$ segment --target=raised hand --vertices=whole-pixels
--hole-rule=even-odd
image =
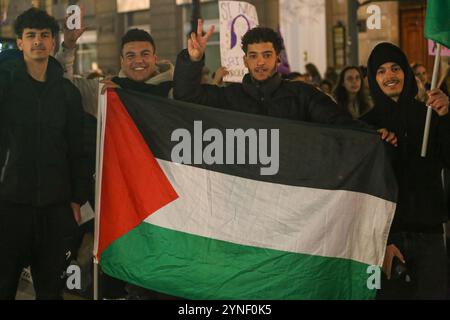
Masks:
[[[64,46],[68,49],[74,49],[78,40],[88,28],[89,27],[83,27],[83,25],[81,29],[68,29],[67,25],[67,21],[69,17],[70,16],[66,16],[63,31],[64,29]],[[81,11],[82,15],[84,15],[83,8]]]
[[[204,53],[206,49],[206,45],[209,39],[213,33],[215,28],[213,25],[210,29],[203,37],[203,23],[201,19],[198,19],[197,33],[192,32],[190,38],[188,41],[188,50],[191,61],[200,61],[203,57]]]
[[[226,68],[227,67],[220,67],[216,70],[212,84],[219,86],[223,85],[223,79],[227,74],[228,76],[229,72]]]

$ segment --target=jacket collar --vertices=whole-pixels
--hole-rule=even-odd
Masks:
[[[282,82],[281,76],[279,73],[275,73],[272,77],[262,82],[254,80],[249,73],[244,76],[242,85],[245,92],[254,98],[254,99],[259,100],[262,98],[269,99],[273,94],[280,86]]]

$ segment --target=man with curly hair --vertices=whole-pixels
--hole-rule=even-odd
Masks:
[[[59,63],[50,56],[55,47],[55,38],[59,31],[59,27],[55,19],[42,10],[31,8],[20,15],[15,22],[15,29],[17,36],[17,45],[23,54],[18,58],[5,61],[0,64],[0,250],[2,254],[2,260],[0,264],[0,300],[15,298],[19,278],[23,268],[30,265],[37,299],[60,299],[64,283],[62,277],[65,268],[70,260],[73,243],[81,217],[80,206],[85,202],[88,179],[83,151],[83,111],[80,93],[71,82],[63,78],[63,70]]]

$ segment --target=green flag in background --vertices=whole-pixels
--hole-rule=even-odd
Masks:
[[[450,49],[450,0],[427,0],[427,9],[425,25],[425,37],[443,45],[444,46]]]

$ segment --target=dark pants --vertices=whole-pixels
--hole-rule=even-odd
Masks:
[[[411,280],[410,283],[400,279],[394,280],[387,280],[383,273],[381,284],[381,289],[377,294],[377,299],[383,300],[388,299],[446,299],[447,273],[447,269],[446,252],[444,244],[444,239],[442,234],[436,234],[414,233],[406,232],[393,235],[394,243],[404,256]]]
[[[60,205],[38,208],[30,206],[5,203],[0,203],[0,300],[15,298],[21,272],[24,267],[31,266],[31,273],[37,299],[61,299],[65,282],[63,275],[72,257],[74,241],[78,229],[70,205]]]

